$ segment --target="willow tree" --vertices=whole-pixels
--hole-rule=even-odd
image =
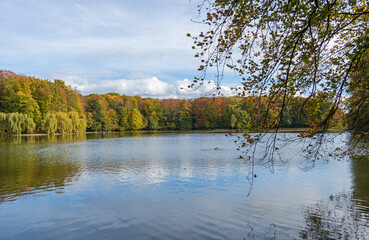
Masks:
[[[33,118],[25,114],[19,113],[0,113],[0,134],[15,134],[28,133],[32,133],[35,129],[36,125],[34,121],[33,122]]]
[[[87,128],[87,120],[85,115],[81,114],[79,114],[79,122],[78,126],[77,133],[85,133]]]
[[[357,71],[359,65],[368,54],[369,42],[369,32],[368,21],[369,9],[366,1],[306,0],[291,0],[287,1],[263,0],[205,0],[200,6],[200,16],[205,12],[203,22],[209,26],[208,31],[202,32],[197,36],[193,37],[194,43],[193,49],[197,49],[196,57],[200,58],[202,63],[199,67],[200,75],[189,88],[204,84],[207,80],[207,76],[214,68],[218,91],[225,71],[235,71],[242,80],[242,86],[237,88],[240,96],[251,95],[257,96],[259,106],[252,119],[253,130],[260,134],[252,135],[246,132],[240,140],[241,146],[246,146],[246,152],[250,153],[250,149],[255,148],[257,143],[263,140],[270,146],[260,163],[269,165],[277,155],[278,149],[276,145],[277,134],[268,135],[264,132],[272,130],[277,133],[282,124],[286,111],[294,96],[303,96],[304,100],[299,107],[299,114],[307,115],[317,107],[328,102],[329,109],[323,118],[317,118],[309,122],[309,130],[300,136],[312,136],[316,139],[315,144],[309,144],[306,152],[314,154],[313,159],[318,159],[320,147],[325,140],[325,132],[334,124],[335,114],[344,107],[342,100],[347,94],[352,82],[352,77]],[[278,105],[277,114],[270,115],[272,105]],[[274,119],[268,121],[268,117]]]
[[[57,126],[58,122],[58,121],[55,114],[48,113],[43,117],[42,122],[42,128],[47,134],[51,134],[52,135],[56,133],[58,128]]]
[[[61,134],[67,134],[72,133],[73,129],[73,126],[72,119],[68,117],[68,114],[63,112],[58,112],[57,114],[56,112],[57,126],[57,132]]]
[[[7,127],[8,133],[13,134],[21,134],[22,132],[22,125],[24,125],[24,119],[22,115],[23,114],[15,113],[10,113],[8,114],[7,115]]]
[[[25,114],[23,114],[23,117],[24,121],[23,119],[22,132],[24,132],[30,134],[31,134],[35,131],[36,127],[36,123],[34,122],[33,118]]]
[[[6,134],[6,114],[1,112],[0,113],[0,135],[2,135]]]
[[[68,117],[70,120],[71,126],[69,134],[70,133],[84,133],[86,129],[87,125],[87,122],[85,117],[83,116],[85,115],[80,114],[77,112],[73,111],[68,113]]]

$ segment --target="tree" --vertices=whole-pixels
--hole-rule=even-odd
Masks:
[[[56,112],[57,126],[57,132],[61,134],[67,134],[72,133],[73,128],[72,121],[68,116],[68,114],[63,112],[58,112],[57,114]]]
[[[261,117],[256,113],[266,111],[265,125],[272,125],[278,113],[283,98],[279,95],[267,108],[266,103],[268,98],[264,96],[234,97],[229,98],[221,97],[204,97],[197,99],[186,100],[176,99],[160,99],[125,96],[115,93],[110,93],[101,95],[93,94],[84,97],[60,80],[49,81],[23,75],[18,75],[9,71],[0,70],[0,110],[6,113],[0,115],[4,122],[0,130],[0,134],[8,134],[19,133],[18,125],[20,124],[20,133],[32,132],[36,129],[40,132],[45,132],[49,134],[60,133],[82,133],[86,130],[91,131],[117,131],[145,129],[155,130],[160,129],[185,130],[189,129],[228,128],[246,129],[257,128]],[[295,96],[290,99],[290,106],[286,106],[281,123],[281,127],[316,125],[329,111],[332,101],[324,101],[324,94],[319,94],[306,103],[302,118],[295,116],[299,110],[299,103],[303,103],[306,98]],[[334,116],[333,122],[340,123],[331,126],[342,126],[343,110]]]
[[[1,103],[0,107],[0,111],[8,113],[17,112],[26,114],[35,118],[35,119],[40,117],[40,113],[38,103],[32,98],[31,84],[31,80],[27,77],[11,73],[5,74],[0,74],[0,101]]]
[[[259,134],[245,134],[241,144],[250,148],[266,137],[264,133],[273,128],[276,134],[282,125],[286,123],[286,116],[295,96],[304,96],[304,101],[300,103],[298,114],[310,117],[308,123],[310,128],[302,137],[315,136],[318,145],[324,141],[324,133],[331,127],[336,125],[335,120],[336,113],[341,111],[344,106],[342,100],[343,96],[349,94],[350,87],[353,83],[352,78],[368,54],[369,42],[369,9],[366,1],[324,1],[320,0],[306,1],[218,0],[213,1],[204,1],[199,10],[206,13],[203,23],[209,25],[209,30],[194,38],[195,48],[199,49],[195,56],[201,58],[202,63],[199,67],[200,77],[196,78],[191,86],[202,85],[206,79],[206,75],[212,67],[216,67],[218,88],[223,76],[225,68],[235,71],[242,79],[242,87],[237,89],[242,96],[258,96],[260,101],[253,115],[253,127]],[[266,154],[272,158],[278,150],[275,146],[276,137],[272,137],[271,145],[273,150]],[[328,106],[323,117],[317,118],[315,114],[322,116],[321,107]]]
[[[137,108],[133,108],[131,112],[129,121],[130,123],[130,129],[133,130],[139,130],[143,128],[144,127],[143,118],[141,114]]]
[[[7,118],[5,113],[0,112],[0,135],[2,135],[6,134],[6,130]]]
[[[86,126],[87,130],[89,130],[93,129],[94,125],[94,123],[93,114],[91,112],[87,112],[86,115],[86,120],[87,124]]]
[[[193,107],[194,127],[197,128],[204,129],[215,128],[217,123],[217,113],[215,109],[214,102],[214,98],[210,98],[203,97],[196,99],[195,99],[193,103]]]
[[[90,122],[90,126],[89,130],[92,131],[105,131],[109,130],[108,127],[108,121],[106,111],[107,105],[108,105],[105,99],[101,96],[94,94],[88,98],[88,103],[86,109],[88,111],[92,113],[92,122]]]
[[[50,86],[51,84],[49,81],[45,80],[41,80],[36,78],[32,78],[31,90],[33,99],[36,101],[39,107],[40,112],[42,116],[49,112],[52,105],[52,98],[49,96],[52,96],[52,91]]]
[[[25,114],[19,113],[1,113],[0,111],[0,135],[9,134],[11,134],[32,133],[35,129],[36,125],[32,118],[32,117],[29,116]]]
[[[188,130],[192,129],[192,115],[190,107],[187,101],[186,100],[182,100],[181,102],[179,111],[177,115],[177,126],[179,130]]]
[[[86,119],[84,115],[81,115],[77,112],[69,112],[68,115],[68,117],[71,121],[71,129],[70,133],[84,133],[86,129],[87,123]]]
[[[65,85],[64,81],[56,79],[55,78],[54,83],[52,86],[53,95],[52,96],[52,100],[53,104],[52,111],[57,112],[66,112],[68,111],[67,98],[67,94],[66,90],[67,86]]]
[[[44,117],[42,121],[42,128],[47,134],[51,134],[52,135],[56,133],[58,128],[57,123],[58,125],[58,121],[55,114],[47,113]]]
[[[160,125],[163,124],[163,112],[160,106],[160,100],[156,99],[149,98],[145,99],[139,98],[138,102],[139,108],[139,110],[148,123],[143,125],[147,126],[147,128],[151,130],[157,130],[163,127]]]
[[[36,128],[36,124],[33,120],[33,118],[25,114],[23,116],[24,119],[22,128],[22,132],[25,132],[29,134],[33,133]]]
[[[23,114],[15,113],[9,113],[11,114],[7,114],[7,128],[10,134],[21,134],[22,132],[22,126],[24,125],[24,121]]]
[[[228,126],[232,128],[233,129],[246,129],[248,125],[251,121],[248,112],[242,109],[242,102],[240,102],[244,99],[237,97],[232,97],[231,99],[230,97],[228,104],[226,108],[226,121],[228,122]]]
[[[166,129],[175,129],[180,128],[176,125],[178,124],[177,118],[178,116],[181,103],[182,100],[178,99],[164,99],[160,101],[160,105],[162,110],[163,118],[163,127]]]
[[[129,127],[128,116],[128,112],[126,108],[122,106],[121,106],[117,108],[117,113],[119,129],[121,131],[127,130]]]
[[[357,71],[352,78],[349,91],[350,91],[351,95],[347,102],[349,113],[348,111],[347,117],[348,123],[348,127],[353,133],[353,142],[355,146],[361,142],[368,142],[369,134],[369,123],[368,119],[369,109],[369,72],[368,67],[369,61],[369,57],[360,63]]]
[[[148,117],[147,119],[148,121],[148,128],[151,130],[156,130],[160,129],[159,123],[159,119],[158,114],[154,111],[152,111]]]

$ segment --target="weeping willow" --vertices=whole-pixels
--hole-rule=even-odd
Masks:
[[[0,134],[4,135],[5,134],[18,134],[27,133],[31,133],[35,132],[36,124],[33,120],[33,118],[25,114],[19,113],[0,113]]]
[[[83,133],[86,131],[87,123],[86,117],[84,115],[77,112],[71,112],[65,113],[61,112],[55,113],[49,113],[45,114],[41,120],[36,123],[30,115],[19,113],[0,113],[0,135],[21,134],[25,133],[30,134],[34,133],[37,128],[37,132],[44,133],[51,135],[58,133],[60,134]]]
[[[52,135],[56,133],[62,134],[79,133],[84,133],[86,129],[87,125],[87,121],[84,115],[80,114],[77,112],[70,112],[66,113],[62,112],[57,112],[59,113],[51,114],[49,113],[45,115],[42,121],[42,131],[50,135]]]
[[[73,111],[75,112],[70,112],[68,113],[68,117],[71,121],[71,132],[74,133],[84,133],[86,129],[87,125],[87,121],[84,115],[78,114],[80,113]]]
[[[48,134],[51,135],[55,134],[57,130],[57,124],[58,122],[55,114],[49,113],[47,113],[42,120],[42,130]]]

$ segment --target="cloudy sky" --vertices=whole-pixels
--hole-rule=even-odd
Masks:
[[[192,40],[185,35],[190,32],[194,35],[206,29],[205,25],[194,23],[198,18],[197,5],[200,0],[137,0],[133,1],[125,0],[106,0],[102,1],[94,0],[65,0],[61,1],[51,0],[0,0],[0,69],[7,69],[17,73],[40,77],[46,79],[62,79],[72,86],[77,88],[82,94],[116,92],[128,95],[138,95],[163,98],[167,97],[178,98],[198,97],[212,89],[215,85],[212,83],[193,92],[184,91],[179,88],[187,86],[197,74],[198,61],[194,58],[195,51],[191,49]],[[228,95],[233,94],[229,87],[237,87],[237,82],[231,73],[228,78],[223,81],[223,94]]]

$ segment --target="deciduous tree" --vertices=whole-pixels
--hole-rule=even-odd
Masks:
[[[203,22],[209,26],[208,31],[201,33],[193,38],[195,44],[193,48],[198,50],[195,56],[200,58],[202,63],[199,67],[200,75],[191,86],[205,84],[207,74],[215,67],[218,89],[224,74],[224,69],[228,69],[237,73],[242,80],[242,85],[239,89],[241,96],[259,96],[259,101],[253,113],[253,127],[259,134],[246,134],[243,142],[256,144],[266,137],[264,133],[273,128],[276,134],[283,124],[292,124],[286,121],[286,116],[295,97],[299,95],[305,97],[295,114],[306,114],[310,128],[304,136],[314,136],[319,144],[323,142],[326,130],[336,125],[334,115],[344,107],[342,100],[343,96],[349,94],[349,90],[353,83],[352,78],[368,54],[369,44],[369,9],[366,1],[334,1],[310,0],[302,1],[217,0],[203,1],[199,11],[205,15]],[[269,141],[273,150],[267,156],[273,157],[278,148],[274,147],[276,136],[273,141]],[[329,107],[323,111],[321,107]]]

